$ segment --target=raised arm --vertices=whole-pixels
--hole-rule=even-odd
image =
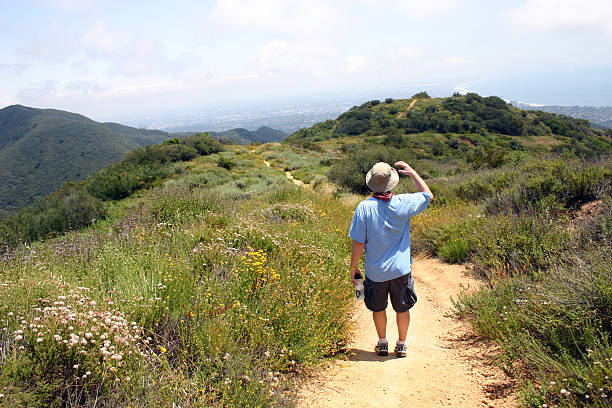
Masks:
[[[405,162],[403,161],[399,161],[394,164],[397,166],[402,167],[402,169],[398,170],[398,174],[407,175],[411,176],[416,185],[419,192],[424,192],[429,194],[433,199],[433,195],[427,184],[425,182],[416,171]]]

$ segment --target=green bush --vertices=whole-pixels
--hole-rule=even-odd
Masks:
[[[232,168],[236,166],[236,163],[231,159],[227,157],[221,156],[217,161],[218,166],[227,170],[231,170]]]
[[[612,294],[609,283],[611,266],[610,257],[601,252],[589,255],[589,262],[576,255],[561,268],[551,268],[547,274],[540,276],[541,281],[535,282],[527,275],[508,281],[497,281],[491,289],[483,289],[475,294],[461,297],[457,307],[460,314],[469,319],[480,334],[494,339],[515,359],[520,359],[535,377],[524,382],[522,396],[524,404],[531,407],[552,406],[583,407],[587,406],[602,407],[607,405],[612,387],[609,377],[611,373],[609,360],[612,355],[611,333],[612,321]],[[560,391],[562,387],[571,393],[564,396]],[[509,371],[514,372],[514,367],[508,366]]]
[[[224,150],[223,145],[218,141],[214,139],[207,133],[204,133],[186,137],[183,142],[187,145],[194,147],[197,151],[199,155],[208,155],[219,152]]]
[[[511,188],[503,190],[488,198],[486,206],[487,211],[491,213],[502,213],[510,210],[517,214],[529,211],[560,211],[566,209],[576,209],[581,205],[596,198],[600,189],[612,176],[612,161],[608,159],[603,159],[596,162],[591,162],[574,159],[570,161],[558,159],[524,167],[520,178]]]
[[[0,221],[0,247],[7,248],[12,248],[22,243],[29,243],[39,239],[53,236],[72,229],[78,229],[91,224],[96,220],[106,218],[106,206],[101,200],[89,194],[83,185],[72,183],[65,183],[60,189],[44,198],[37,199],[34,204],[22,209],[15,214]]]
[[[372,146],[371,148],[365,149],[357,149],[335,163],[331,167],[327,175],[331,181],[344,188],[359,194],[366,194],[370,191],[365,183],[365,176],[370,169],[375,163],[380,162],[394,163],[399,160],[401,160],[399,150],[394,148],[378,146]]]
[[[98,198],[105,200],[117,200],[128,197],[138,190],[152,186],[157,181],[169,177],[182,171],[181,167],[175,164],[146,161],[140,164],[136,164],[129,162],[123,162],[112,165],[101,171],[94,173],[84,181],[84,185],[91,194]]]
[[[438,249],[438,253],[446,262],[453,263],[463,263],[469,259],[470,249],[470,243],[465,239],[457,238],[444,244]]]
[[[414,98],[421,99],[426,99],[430,98],[429,94],[425,91],[424,91],[417,93],[412,96],[413,100]]]

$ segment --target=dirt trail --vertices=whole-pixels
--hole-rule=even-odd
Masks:
[[[415,105],[418,100],[419,99],[415,99],[413,100],[412,100],[405,112],[399,112],[396,117],[399,118],[406,117],[407,112]]]
[[[461,290],[461,285],[474,288],[480,285],[478,281],[465,275],[463,266],[445,264],[434,258],[416,259],[413,266],[418,302],[411,311],[411,322],[407,340],[408,354],[407,358],[397,358],[390,352],[389,357],[377,357],[372,350],[377,337],[370,313],[361,302],[355,304],[355,317],[356,327],[350,347],[352,354],[347,361],[338,361],[323,368],[306,381],[299,393],[298,408],[326,407],[408,407],[412,408],[447,407],[514,407],[513,383],[500,369],[493,365],[493,356],[497,351],[493,343],[480,340],[466,325],[452,317],[449,312],[452,305],[450,296],[455,297]],[[397,338],[394,312],[389,306],[387,335],[391,351]]]
[[[308,188],[311,186],[308,184],[306,184],[302,181],[294,178],[291,172],[289,171],[284,171],[285,174],[287,178],[295,184],[303,187]],[[271,166],[270,162],[264,159],[263,161],[266,166],[266,167],[270,168]]]

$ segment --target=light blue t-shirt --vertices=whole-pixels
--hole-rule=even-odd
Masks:
[[[422,212],[429,205],[431,194],[420,192],[418,193],[393,195],[389,203],[373,197],[360,202],[355,211],[349,233],[349,237],[361,243],[365,243],[365,274],[372,281],[381,282],[397,278],[411,272],[410,233],[410,218]]]

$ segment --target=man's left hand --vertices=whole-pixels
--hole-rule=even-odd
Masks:
[[[360,270],[357,268],[352,268],[350,272],[351,274],[351,278],[354,286],[358,285],[357,284],[357,281],[355,279],[355,275],[358,273],[360,273]]]

